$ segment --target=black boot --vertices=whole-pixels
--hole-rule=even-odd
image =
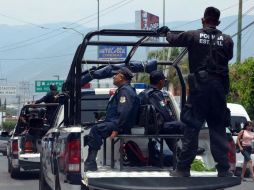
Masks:
[[[97,152],[98,152],[97,150],[93,150],[89,148],[88,153],[88,155],[86,160],[84,164],[84,171],[95,171],[97,170],[97,166],[96,162]]]

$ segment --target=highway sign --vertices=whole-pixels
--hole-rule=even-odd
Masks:
[[[0,88],[0,95],[5,95],[3,96],[12,95],[16,95],[16,86],[11,86],[1,85]]]
[[[50,90],[49,88],[50,84],[54,84],[58,86],[57,87],[58,91],[61,91],[62,85],[64,82],[64,80],[37,80],[39,81],[35,81],[35,92],[49,92]]]

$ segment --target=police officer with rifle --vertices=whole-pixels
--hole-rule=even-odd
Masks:
[[[189,59],[189,67],[190,73],[188,77],[190,92],[187,102],[181,113],[181,119],[187,126],[184,131],[183,146],[177,165],[177,169],[171,173],[172,176],[179,177],[189,177],[191,164],[196,155],[198,147],[198,138],[200,129],[206,120],[209,128],[210,138],[210,148],[215,161],[217,163],[216,168],[218,172],[218,177],[228,177],[233,175],[229,170],[228,156],[227,158],[228,148],[226,134],[226,128],[230,115],[230,113],[226,106],[226,96],[229,90],[229,75],[228,62],[233,56],[233,42],[230,36],[224,34],[216,28],[220,23],[219,19],[220,15],[220,11],[214,7],[207,7],[204,13],[202,20],[203,28],[201,29],[184,32],[177,34],[170,33],[170,30],[165,26],[158,29],[157,31],[159,36],[165,36],[170,45],[181,47],[187,47]]]

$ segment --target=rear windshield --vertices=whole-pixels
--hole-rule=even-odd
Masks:
[[[104,119],[106,114],[106,109],[110,95],[100,94],[98,95],[84,95],[82,96],[81,107],[81,123],[89,122],[93,122]]]
[[[237,132],[235,133],[239,133],[243,127],[245,122],[247,122],[247,119],[245,117],[239,116],[231,116],[231,127],[232,131]]]

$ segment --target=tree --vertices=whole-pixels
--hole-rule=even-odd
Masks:
[[[173,48],[165,48],[158,50],[149,52],[148,57],[148,59],[156,59],[159,61],[167,60],[174,61],[176,57],[180,54],[181,50],[181,48],[177,48],[175,47]],[[167,66],[165,67],[159,67],[159,69],[164,70],[165,73],[167,77],[169,84],[173,90],[177,94],[179,90],[180,86],[180,82],[177,74],[175,69],[171,66]],[[186,56],[181,62],[180,66],[183,76],[186,76],[189,72],[188,64],[188,60]]]
[[[230,92],[228,98],[228,102],[238,103],[243,105],[246,109],[251,118],[254,118],[254,57],[246,59],[243,63],[240,63],[234,64],[229,68],[230,70]]]

